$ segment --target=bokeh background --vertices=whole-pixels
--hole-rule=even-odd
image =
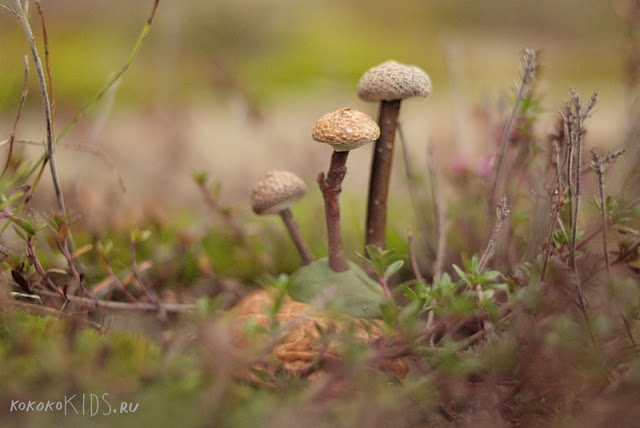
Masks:
[[[136,221],[148,214],[203,207],[201,197],[191,179],[192,171],[205,170],[222,185],[222,197],[240,210],[248,208],[248,195],[253,182],[268,169],[289,169],[301,175],[311,186],[310,211],[321,208],[321,196],[313,184],[315,175],[328,167],[330,148],[312,141],[309,134],[316,118],[339,107],[350,106],[377,116],[377,106],[358,100],[355,90],[359,77],[369,68],[388,59],[419,65],[430,74],[434,87],[432,97],[403,103],[401,118],[415,165],[424,169],[428,141],[433,144],[436,166],[441,172],[460,159],[473,161],[489,154],[496,148],[477,113],[480,108],[499,113],[508,110],[519,71],[521,51],[528,47],[542,49],[538,93],[542,95],[541,132],[550,127],[571,87],[587,97],[596,89],[601,96],[597,111],[589,123],[588,144],[619,146],[624,135],[626,99],[623,81],[623,27],[619,15],[624,2],[600,0],[436,0],[354,1],[234,0],[196,1],[161,1],[151,31],[134,63],[112,92],[62,140],[58,153],[69,204],[89,223]],[[61,130],[124,64],[151,10],[152,1],[43,0],[55,88],[56,130]],[[29,51],[16,18],[0,10],[0,133],[8,137],[22,88],[23,56]],[[347,216],[359,219],[363,216],[370,146],[351,154],[344,189]],[[35,74],[31,66],[30,95],[18,129],[18,137],[39,141],[45,137]],[[123,192],[106,161],[77,149],[78,145],[95,146],[111,157],[128,190]],[[403,195],[402,167],[398,165],[393,183],[399,198]],[[31,14],[38,42],[43,36],[36,13]],[[46,182],[39,190],[41,202],[49,200],[50,188]],[[41,147],[24,146],[25,156],[38,156]]]

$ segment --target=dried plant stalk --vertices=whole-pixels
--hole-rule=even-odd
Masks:
[[[534,49],[525,49],[522,59],[522,66],[520,76],[520,80],[516,87],[516,99],[510,116],[505,127],[494,171],[493,185],[490,202],[490,207],[496,207],[496,199],[501,186],[501,178],[504,168],[504,163],[510,136],[512,132],[521,104],[527,93],[531,83],[535,77],[537,68],[537,59],[538,51]]]
[[[510,215],[510,209],[507,204],[507,198],[504,194],[499,201],[496,210],[496,222],[491,234],[490,238],[478,264],[478,271],[482,273],[493,254],[495,241],[504,221]]]

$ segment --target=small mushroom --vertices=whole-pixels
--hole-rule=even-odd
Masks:
[[[372,159],[365,234],[365,245],[372,245],[384,249],[386,245],[386,225],[388,193],[393,153],[394,142],[398,119],[401,100],[411,97],[427,97],[431,92],[431,82],[429,77],[420,67],[402,64],[391,60],[374,67],[369,70],[362,76],[357,89],[360,98],[367,101],[381,101],[379,116],[380,135],[376,142]]]
[[[312,262],[314,258],[308,246],[302,237],[299,227],[292,214],[289,208],[296,201],[302,198],[306,192],[306,184],[296,175],[287,171],[276,171],[270,171],[259,180],[252,190],[251,197],[251,204],[254,212],[259,215],[279,214],[283,221],[300,255],[303,265],[307,265]]]
[[[336,272],[345,272],[348,268],[343,252],[340,228],[340,212],[338,195],[341,191],[341,184],[346,173],[346,161],[350,150],[357,148],[378,138],[380,130],[375,121],[366,114],[349,108],[341,108],[333,112],[326,114],[317,121],[313,129],[312,138],[317,141],[329,144],[334,149],[328,173],[325,178],[324,173],[320,173],[317,180],[324,198],[329,247],[329,267]]]

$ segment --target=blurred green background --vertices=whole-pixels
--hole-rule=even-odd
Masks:
[[[376,116],[377,106],[360,101],[354,92],[358,79],[368,68],[388,59],[419,65],[431,75],[434,91],[429,100],[412,100],[403,107],[402,118],[409,145],[422,169],[427,140],[434,141],[436,156],[446,163],[460,152],[473,158],[493,149],[493,143],[474,130],[473,111],[479,104],[495,103],[501,93],[507,101],[519,73],[521,51],[527,47],[540,48],[542,67],[538,88],[543,97],[542,127],[554,118],[572,86],[586,97],[597,89],[602,99],[589,129],[594,142],[612,145],[619,143],[624,122],[623,55],[623,29],[616,11],[621,1],[591,0],[448,0],[342,1],[246,0],[196,1],[161,1],[150,33],[137,58],[115,90],[63,140],[63,144],[97,145],[112,157],[129,190],[123,195],[104,162],[78,150],[59,152],[65,181],[75,185],[75,207],[89,219],[114,218],[113,210],[105,210],[95,198],[126,206],[127,216],[142,216],[148,204],[153,209],[201,200],[189,177],[192,170],[209,170],[216,181],[223,181],[223,197],[246,206],[247,193],[257,178],[270,168],[290,169],[312,182],[318,171],[326,169],[331,150],[310,140],[312,124],[324,113],[348,105]],[[56,130],[60,130],[106,83],[124,64],[151,9],[152,1],[49,0],[42,3],[48,31],[56,104]],[[0,11],[0,127],[7,136],[22,89],[23,57],[28,51],[19,24],[9,12]],[[36,80],[31,66],[30,94],[18,137],[41,140],[44,134]],[[365,148],[352,155],[344,193],[362,197],[371,149]],[[42,34],[37,14],[32,7],[32,23],[41,48]],[[91,196],[93,185],[100,185],[101,197]],[[38,147],[26,151],[39,154]]]
[[[440,92],[448,80],[447,51],[456,48],[463,63],[463,71],[472,91],[491,90],[513,78],[519,52],[524,47],[543,48],[547,79],[559,87],[571,83],[576,86],[615,79],[620,73],[621,28],[615,14],[613,2],[602,0],[528,0],[502,1],[436,0],[356,1],[228,0],[212,2],[199,1],[179,2],[161,1],[152,33],[139,59],[120,88],[120,103],[142,105],[158,102],[173,103],[222,90],[214,86],[243,90],[258,101],[263,102],[290,95],[309,97],[342,87],[351,89],[364,70],[388,58],[420,65],[430,73]],[[152,2],[50,0],[42,3],[48,26],[53,67],[60,106],[80,107],[124,61],[150,9]],[[0,16],[0,50],[3,60],[0,66],[0,107],[11,112],[22,84],[22,56],[26,50],[17,21],[5,11]],[[39,26],[34,12],[34,28]]]

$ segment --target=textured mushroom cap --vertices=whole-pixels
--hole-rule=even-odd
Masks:
[[[380,134],[380,130],[376,122],[369,116],[365,113],[347,108],[341,108],[333,112],[324,115],[317,121],[313,129],[312,138],[316,141],[330,144],[335,151],[349,151],[377,139]]]
[[[368,101],[383,101],[399,100],[415,96],[426,97],[431,94],[431,82],[429,77],[424,70],[416,66],[402,64],[392,60],[383,63],[370,69],[362,76],[357,89],[359,97]]]
[[[253,211],[259,215],[276,214],[287,208],[296,201],[302,198],[306,192],[306,184],[296,175],[287,171],[277,171],[270,171],[258,181],[252,190],[251,197],[251,203]]]

